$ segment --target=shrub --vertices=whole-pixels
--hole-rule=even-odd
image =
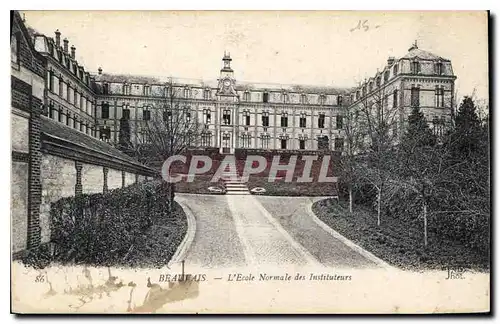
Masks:
[[[126,255],[128,250],[145,231],[162,218],[168,217],[168,199],[169,193],[168,186],[161,182],[147,182],[113,190],[103,194],[80,195],[76,197],[63,198],[51,205],[51,239],[55,246],[55,260],[65,263],[70,262],[90,264],[105,266],[119,264]]]

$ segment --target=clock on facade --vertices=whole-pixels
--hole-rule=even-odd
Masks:
[[[225,79],[223,83],[223,84],[225,87],[229,87],[231,83],[229,79]]]

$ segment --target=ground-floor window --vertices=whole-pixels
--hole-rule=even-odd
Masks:
[[[335,138],[335,144],[334,142],[335,150],[336,151],[343,151],[344,145],[344,139],[342,138]]]
[[[281,149],[286,149],[287,147],[287,140],[285,139],[281,139]]]
[[[202,133],[201,140],[201,146],[208,147],[212,146],[211,145],[212,134],[209,132],[204,132],[206,133]]]
[[[263,134],[261,137],[261,148],[267,149],[268,148],[269,148],[270,139],[270,135],[266,134]]]
[[[305,148],[305,141],[304,139],[300,139],[299,142],[299,149],[304,150]]]
[[[242,144],[243,148],[250,148],[251,146],[251,135],[247,134],[243,134],[242,137]]]

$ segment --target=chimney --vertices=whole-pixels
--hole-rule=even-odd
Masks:
[[[58,29],[55,31],[55,35],[56,45],[58,49],[61,45],[60,42],[60,38],[61,34]]]
[[[391,57],[393,56],[389,57],[388,57],[387,61],[387,65],[390,66],[395,62],[395,57]]]
[[[75,53],[76,49],[74,45],[72,45],[71,48],[71,56],[74,60],[75,58]]]
[[[65,53],[68,53],[68,40],[66,37],[63,41],[64,45],[63,49]]]
[[[98,69],[98,75],[101,75],[102,73],[102,69],[100,66]]]

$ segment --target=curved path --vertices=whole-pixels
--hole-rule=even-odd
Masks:
[[[378,267],[379,264],[351,246],[345,238],[334,236],[319,225],[310,212],[310,204],[322,198],[298,197],[279,197],[244,195],[210,195],[176,194],[176,199],[191,210],[196,220],[196,231],[194,239],[186,254],[185,260],[189,263],[211,268],[251,265],[308,265],[341,268],[365,268]]]

